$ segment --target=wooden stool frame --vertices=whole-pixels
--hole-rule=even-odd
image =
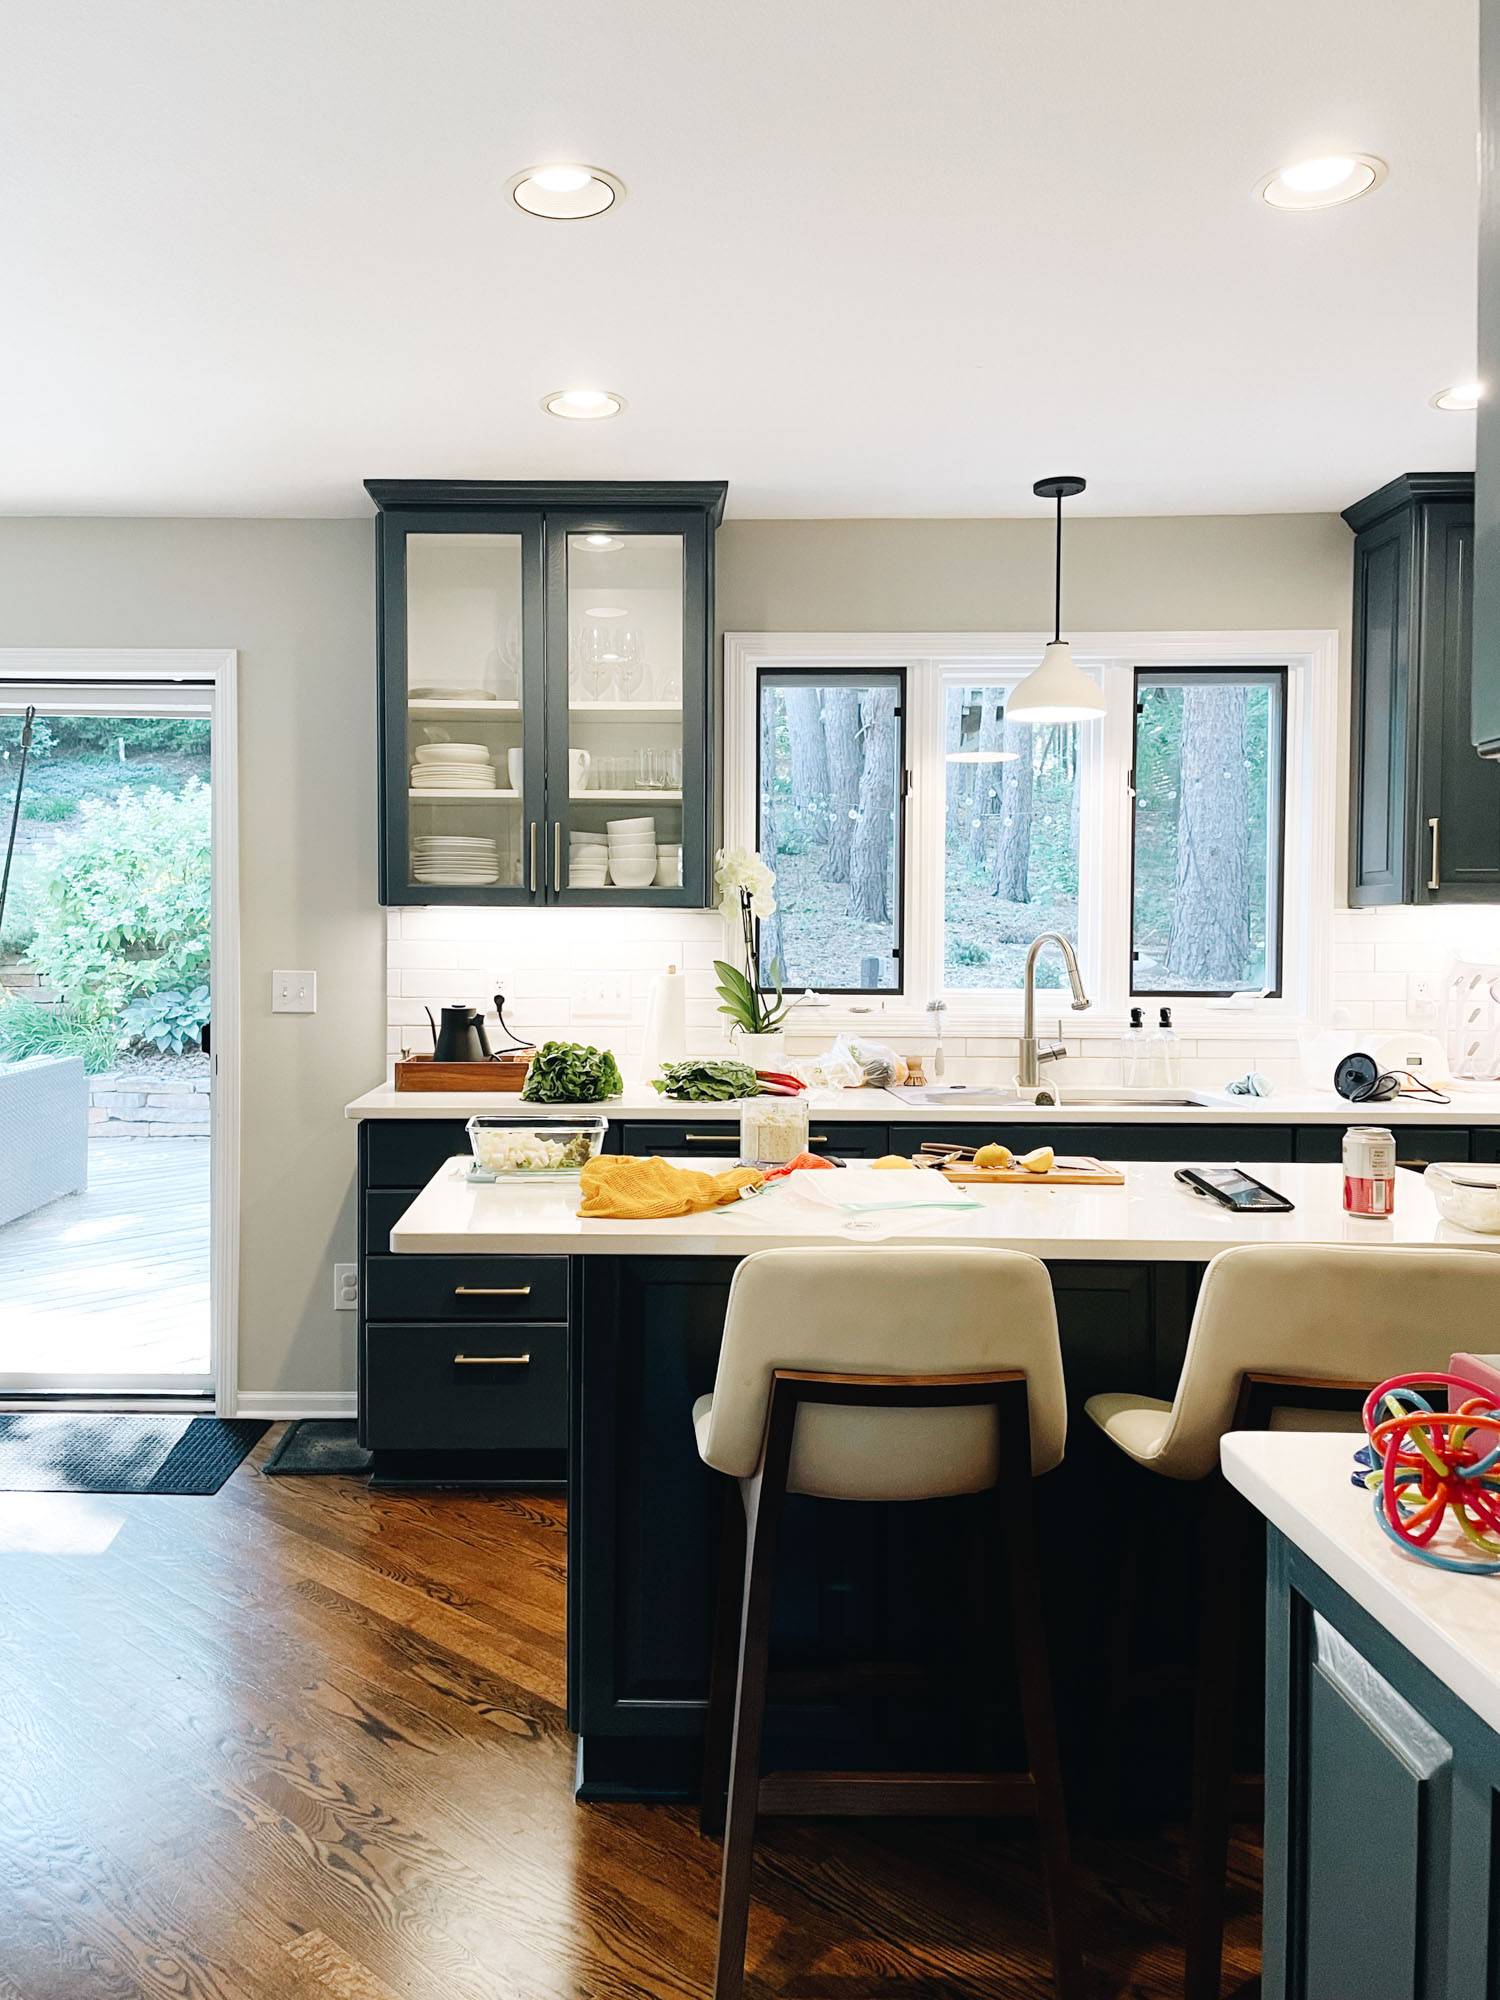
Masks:
[[[1083,1972],[1073,1911],[1073,1880],[1042,1614],[1032,1491],[1030,1422],[1025,1374],[1017,1371],[897,1376],[775,1370],[773,1376],[760,1482],[733,1482],[743,1505],[726,1495],[724,1547],[717,1592],[700,1821],[705,1832],[725,1831],[713,2000],[738,2000],[742,1992],[756,1823],[760,1813],[838,1815],[1027,1815],[1037,1820],[1058,2000],[1080,2000]],[[989,1494],[995,1523],[994,1548],[1005,1550],[1021,1706],[1029,1768],[1024,1773],[828,1772],[760,1774],[776,1552],[799,1409],[806,1404],[851,1408],[931,1409],[989,1405],[996,1411],[999,1475]]]

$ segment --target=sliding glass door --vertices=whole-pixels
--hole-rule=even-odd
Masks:
[[[207,1396],[213,1387],[211,1136],[214,1107],[212,1009],[213,980],[212,687],[181,684],[0,684],[0,871],[10,861],[0,933],[0,1396]]]

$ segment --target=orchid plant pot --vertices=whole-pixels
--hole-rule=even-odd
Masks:
[[[730,1029],[730,1040],[735,1057],[757,1069],[775,1069],[785,1065],[785,1035],[779,1031],[751,1033],[735,1026]]]

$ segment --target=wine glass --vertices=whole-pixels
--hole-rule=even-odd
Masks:
[[[606,627],[597,623],[590,623],[586,628],[585,663],[585,680],[591,699],[597,702],[603,700],[608,689],[613,685],[620,662],[619,649],[614,636]]]
[[[622,699],[632,701],[638,699],[645,680],[646,669],[644,636],[638,629],[628,626],[621,629],[616,637],[619,656],[619,688]]]

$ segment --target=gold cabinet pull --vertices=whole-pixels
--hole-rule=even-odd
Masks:
[[[511,1287],[477,1287],[465,1285],[455,1285],[454,1296],[507,1297],[525,1297],[530,1295],[532,1288],[530,1284]]]
[[[560,820],[555,820],[553,826],[553,886],[560,890],[565,886],[562,869],[561,848],[562,825]]]
[[[729,1145],[732,1151],[735,1136],[727,1132],[718,1134],[684,1134],[684,1143],[695,1144]]]
[[[529,1353],[517,1355],[469,1355],[461,1352],[454,1355],[453,1360],[455,1365],[475,1366],[519,1366],[528,1364],[531,1358]]]
[[[809,1146],[816,1146],[827,1145],[829,1141],[826,1135],[814,1134],[810,1134],[808,1142]]]
[[[1438,816],[1431,816],[1427,821],[1431,837],[1431,870],[1427,885],[1429,891],[1438,891],[1441,885],[1440,868],[1440,825]]]
[[[530,849],[528,887],[531,892],[535,893],[537,886],[538,854],[538,843],[539,829],[538,822],[532,821],[530,825]]]

